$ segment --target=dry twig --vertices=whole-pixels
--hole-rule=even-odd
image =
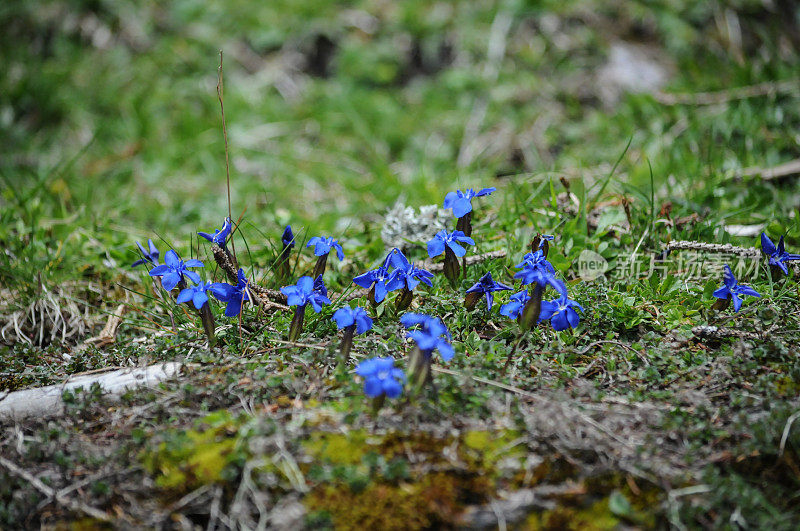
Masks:
[[[39,479],[6,458],[0,456],[0,464],[13,474],[31,484],[36,490],[55,501],[59,504],[75,512],[81,512],[91,517],[104,522],[109,522],[113,520],[108,514],[96,508],[82,502],[68,498],[62,491],[57,491],[46,485]]]

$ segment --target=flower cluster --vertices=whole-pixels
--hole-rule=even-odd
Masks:
[[[158,265],[149,271],[150,276],[157,277],[161,277],[162,286],[166,291],[170,291],[176,287],[180,283],[185,283],[184,277],[189,278],[192,282],[196,284],[200,283],[200,276],[195,272],[187,270],[191,268],[203,267],[203,263],[196,259],[190,259],[185,262],[179,258],[178,254],[174,250],[170,249],[165,255],[165,264]]]
[[[281,288],[281,292],[287,296],[287,304],[290,306],[300,306],[304,307],[310,303],[315,312],[319,313],[323,306],[331,303],[327,296],[327,290],[320,275],[316,280],[308,276],[304,276],[297,280],[296,285],[289,286]]]
[[[434,277],[431,273],[412,264],[400,250],[396,248],[391,250],[378,268],[357,276],[353,279],[353,283],[363,288],[370,290],[370,299],[377,304],[383,301],[389,292],[400,289],[412,292],[421,282],[432,287],[431,277]]]

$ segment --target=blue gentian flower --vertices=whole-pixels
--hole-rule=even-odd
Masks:
[[[390,277],[389,269],[391,256],[394,251],[393,249],[387,256],[382,265],[375,269],[357,276],[353,279],[353,283],[363,288],[368,289],[374,288],[374,303],[380,303],[385,298],[388,292],[386,284]]]
[[[540,286],[544,286],[548,284],[554,285],[556,280],[554,275],[555,271],[552,265],[544,256],[541,250],[538,250],[534,253],[527,253],[521,263],[514,267],[523,269],[515,274],[514,278],[521,279],[523,285],[535,283]]]
[[[230,218],[226,217],[224,220],[223,226],[212,234],[209,234],[205,232],[197,232],[198,235],[211,242],[223,248],[224,248],[228,236],[230,235],[232,227],[232,223]]]
[[[517,319],[521,313],[526,303],[530,300],[530,296],[527,290],[523,290],[511,296],[509,302],[501,306],[499,312],[511,319]]]
[[[783,272],[783,273],[788,275],[788,269],[785,262],[795,260],[800,260],[800,255],[786,252],[783,235],[781,236],[777,248],[766,234],[762,232],[761,239],[762,252],[768,256],[768,261],[770,265],[779,267]]]
[[[203,305],[207,303],[209,299],[206,293],[210,288],[212,284],[211,282],[201,282],[200,283],[191,287],[182,290],[177,297],[177,302],[179,303],[192,302],[196,309],[201,309]]]
[[[148,243],[149,251],[146,251],[138,241],[135,242],[143,258],[136,261],[130,267],[136,267],[143,264],[148,263],[152,264],[154,266],[159,266],[159,261],[160,253],[153,243],[152,239],[148,239]]]
[[[490,272],[487,272],[484,276],[480,278],[478,282],[468,289],[466,293],[479,295],[484,294],[486,299],[488,309],[491,310],[493,303],[493,291],[512,290],[511,287],[493,280]]]
[[[553,301],[542,301],[539,317],[540,322],[549,319],[555,331],[562,331],[569,327],[576,328],[581,320],[576,310],[584,311],[581,305],[567,297],[567,290],[563,282],[556,281],[560,297]]]
[[[386,287],[386,281],[389,279],[390,275],[388,268],[381,265],[380,267],[358,276],[356,276],[352,282],[365,289],[371,289],[374,284],[375,289],[374,294],[375,303],[379,303],[385,298],[388,291]]]
[[[325,237],[315,236],[310,239],[306,246],[307,247],[314,245],[314,254],[317,256],[323,256],[329,254],[333,247],[336,251],[337,256],[340,261],[344,259],[344,255],[343,250],[339,242],[332,237]]]
[[[323,306],[331,303],[327,296],[327,290],[320,276],[315,280],[308,276],[304,276],[299,278],[296,285],[288,286],[281,288],[280,291],[287,296],[287,304],[290,306],[296,306],[300,307],[310,303],[316,313],[320,312]]]
[[[348,307],[343,307],[334,312],[332,318],[336,323],[338,328],[341,329],[356,325],[356,334],[361,334],[371,329],[373,325],[372,319],[367,314],[363,307],[352,308]]]
[[[390,263],[395,269],[386,281],[386,287],[387,291],[392,291],[396,289],[406,288],[412,292],[420,282],[432,287],[432,282],[433,274],[427,271],[417,267],[411,263],[400,250],[394,249],[388,258]]]
[[[384,358],[376,357],[361,361],[354,371],[359,375],[364,378],[364,392],[368,397],[375,398],[384,395],[390,398],[397,398],[402,392],[402,384],[405,380],[404,372],[400,369],[394,367],[394,360],[388,357]]]
[[[458,190],[448,193],[445,197],[443,206],[446,208],[452,208],[455,217],[460,218],[472,211],[471,200],[475,197],[488,196],[497,189],[493,187],[481,189],[477,192],[470,188],[464,191]]]
[[[458,258],[463,257],[467,252],[460,244],[474,245],[475,243],[473,239],[465,235],[462,231],[458,230],[449,233],[445,230],[440,230],[427,244],[428,253],[430,257],[438,256],[445,252],[445,247],[449,248]]]
[[[738,312],[741,306],[742,302],[741,296],[746,295],[760,297],[759,293],[749,286],[739,284],[729,266],[725,264],[723,276],[723,286],[716,290],[713,294],[714,297],[724,300],[731,299],[734,305],[734,311]]]
[[[188,270],[189,267],[203,267],[203,263],[196,259],[190,259],[185,262],[181,260],[175,251],[171,249],[165,253],[165,264],[157,266],[149,271],[149,275],[155,277],[162,277],[162,285],[165,290],[170,291],[182,280],[184,275],[196,284],[200,283],[200,276],[196,273]]]
[[[290,248],[294,248],[295,244],[295,238],[293,234],[291,226],[287,225],[282,235],[282,243],[284,249]]]
[[[238,271],[238,281],[236,286],[225,283],[213,283],[207,288],[219,301],[227,303],[225,314],[228,318],[238,315],[243,307],[244,301],[250,301],[248,287],[248,281],[241,267]]]
[[[419,349],[424,353],[426,357],[430,357],[434,349],[438,350],[443,360],[448,362],[454,355],[454,350],[450,343],[452,337],[446,327],[438,317],[432,317],[424,314],[412,313],[410,312],[403,315],[400,320],[407,329],[421,324],[422,329],[409,331],[406,337],[413,339],[416,343]]]

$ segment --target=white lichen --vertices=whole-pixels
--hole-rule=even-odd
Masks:
[[[406,207],[402,201],[398,201],[386,214],[381,232],[381,236],[387,248],[392,248],[396,247],[405,250],[416,244],[426,242],[434,236],[437,232],[446,228],[446,220],[453,218],[449,209],[441,208],[437,205],[429,205],[421,206],[417,212],[413,207]]]

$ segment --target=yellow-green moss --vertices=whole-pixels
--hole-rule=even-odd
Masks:
[[[604,498],[585,508],[561,507],[540,513],[535,513],[529,516],[526,522],[525,528],[531,530],[597,531],[617,529],[621,522],[609,509],[608,498]]]
[[[461,474],[438,472],[424,475],[414,483],[386,484],[373,484],[356,494],[345,486],[323,485],[311,492],[305,499],[306,507],[312,512],[324,512],[330,515],[336,529],[373,529],[390,530],[453,527],[460,523],[460,517],[466,505],[488,501],[494,491],[487,479],[479,477],[466,477]]]
[[[354,465],[360,463],[364,455],[369,449],[367,442],[368,433],[364,430],[354,430],[346,433],[319,432],[312,434],[310,438],[303,443],[303,449],[316,460],[334,464]]]
[[[241,422],[237,419],[233,419],[228,412],[223,410],[206,416],[195,423],[195,429],[170,431],[163,435],[163,440],[153,449],[147,449],[141,456],[142,462],[146,470],[155,477],[156,485],[163,489],[179,491],[188,491],[201,485],[222,481],[225,477],[225,471],[244,456],[244,450],[237,434]]]
[[[775,392],[782,397],[793,397],[800,394],[800,382],[796,381],[790,375],[785,375],[776,380],[775,385]]]

